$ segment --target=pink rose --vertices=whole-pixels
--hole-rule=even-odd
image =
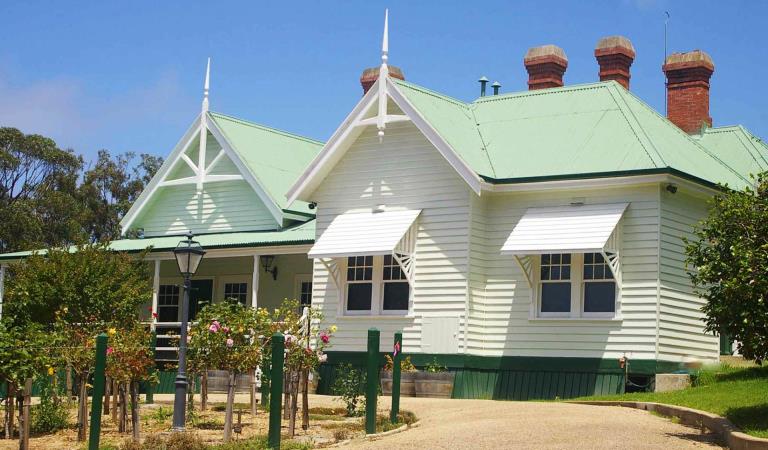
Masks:
[[[107,356],[108,355],[112,354],[114,350],[113,349],[112,347],[108,347],[106,351]]]
[[[230,328],[226,326],[225,325],[222,329],[224,333],[228,333],[230,332]]]
[[[233,339],[229,338],[226,341],[226,346],[231,348],[234,344],[234,343]]]
[[[217,324],[215,323],[211,325],[210,324],[209,330],[210,332],[215,333],[217,332],[219,328]]]

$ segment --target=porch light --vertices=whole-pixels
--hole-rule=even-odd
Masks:
[[[173,251],[178,265],[179,271],[183,276],[191,276],[195,274],[202,259],[205,252],[199,243],[199,242],[192,240],[193,235],[190,233],[187,234],[187,239],[179,242],[179,243]]]
[[[275,259],[275,255],[262,255],[261,258],[261,263],[266,273],[271,273],[273,277],[273,280],[276,280],[278,275],[278,270],[277,266],[273,266]]]

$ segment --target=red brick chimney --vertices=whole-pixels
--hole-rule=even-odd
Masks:
[[[703,126],[712,126],[712,119],[709,114],[709,102],[710,78],[714,71],[714,63],[708,54],[700,50],[695,50],[687,53],[675,53],[667,57],[665,63],[662,68],[667,78],[667,115],[670,120],[687,133],[695,133],[700,131]]]
[[[364,70],[360,78],[360,82],[362,86],[363,90],[363,94],[364,96],[377,80],[379,76],[380,67],[372,67]],[[399,67],[388,65],[389,73],[389,77],[396,78],[401,80],[405,80],[403,73]]]
[[[627,89],[629,89],[630,77],[630,69],[636,54],[633,46],[628,38],[621,36],[608,36],[599,40],[594,53],[600,67],[599,74],[600,81],[615,80]]]
[[[562,49],[554,45],[546,45],[535,47],[528,50],[524,58],[524,63],[529,75],[528,85],[530,90],[558,87],[563,86],[563,75],[567,67],[568,63],[567,57]]]

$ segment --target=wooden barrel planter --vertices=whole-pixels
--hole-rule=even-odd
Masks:
[[[400,390],[401,396],[405,396],[412,397],[416,396],[414,379],[418,372],[402,372],[401,375]],[[382,394],[390,397],[392,393],[392,372],[382,371],[380,375]]]
[[[455,374],[451,372],[440,372],[436,373],[426,372],[416,372],[414,381],[415,393],[415,397],[442,398],[451,398],[452,394]]]

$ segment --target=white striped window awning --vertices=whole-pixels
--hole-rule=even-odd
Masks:
[[[501,254],[514,255],[528,255],[554,253],[580,253],[601,252],[610,250],[612,237],[617,226],[629,203],[615,203],[613,204],[590,204],[574,206],[540,207],[528,208],[507,239],[501,250]]]
[[[401,211],[367,212],[363,213],[348,213],[337,216],[320,236],[307,255],[311,258],[339,258],[352,256],[377,255],[390,255],[394,253],[401,247],[409,247],[402,241],[410,240],[408,234],[422,210],[405,210]]]

